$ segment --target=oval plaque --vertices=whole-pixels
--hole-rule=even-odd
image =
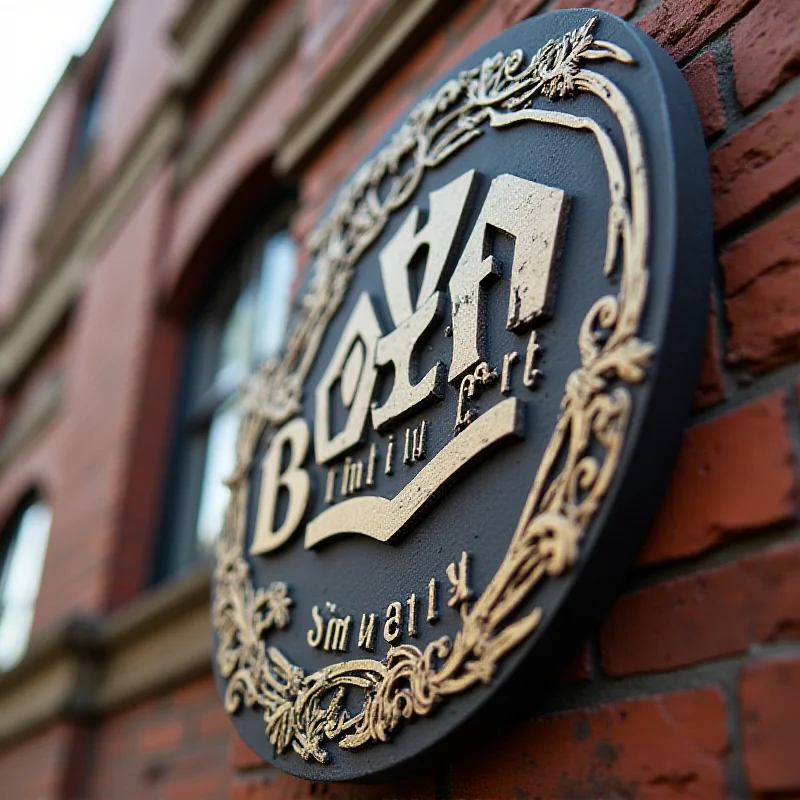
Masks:
[[[689,91],[671,60],[651,39],[609,14],[577,10],[543,15],[511,29],[472,55],[418,104],[347,184],[309,242],[314,261],[282,359],[264,364],[243,392],[244,415],[213,587],[214,662],[226,708],[250,748],[288,773],[316,780],[354,780],[395,767],[441,740],[496,696],[536,695],[606,608],[646,534],[671,469],[700,365],[713,248],[705,145]]]

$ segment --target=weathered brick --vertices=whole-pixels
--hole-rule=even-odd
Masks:
[[[794,468],[793,451],[786,420],[786,395],[782,392],[776,392],[689,430],[685,434],[672,479],[655,523],[640,556],[639,564],[646,565],[695,555],[731,539],[767,526],[795,518],[797,511],[797,485]]]
[[[203,713],[199,718],[196,728],[196,732],[200,737],[213,738],[224,738],[228,736],[234,735],[234,729],[232,721],[224,709],[222,702],[217,702],[215,707]]]
[[[242,738],[238,734],[234,734],[232,744],[231,765],[236,770],[245,770],[261,767],[265,764],[262,758],[249,748]]]
[[[228,775],[210,772],[200,772],[194,774],[169,777],[167,781],[164,793],[159,796],[166,800],[197,800],[201,798],[209,800],[216,798],[228,800],[228,791],[231,779]]]
[[[639,26],[643,31],[658,41],[676,61],[683,61],[695,53],[708,40],[748,8],[755,4],[756,0],[661,0],[661,2],[640,21]]]
[[[230,757],[233,728],[226,720],[229,732],[208,731],[208,722],[212,709],[220,718],[225,716],[210,673],[173,691],[119,712],[103,722],[97,733],[93,762],[92,791],[72,797],[89,797],[93,800],[135,800],[142,797],[157,797],[166,800],[187,800],[198,797],[208,800],[227,800],[231,778]],[[200,691],[204,686],[208,691],[204,701]]]
[[[785,795],[800,794],[800,760],[797,755],[800,739],[800,658],[794,656],[778,658],[746,666],[742,671],[739,688],[745,769],[750,787],[754,792]]]
[[[718,77],[716,55],[712,52],[706,52],[686,66],[683,70],[683,74],[694,97],[704,134],[708,138],[725,130],[726,124],[725,115],[723,110]]]
[[[326,785],[326,800],[416,800],[420,798],[432,798],[436,796],[436,783],[434,773],[417,770],[408,770],[408,778],[401,778],[389,783],[370,785],[342,784]]]
[[[796,206],[761,228],[734,243],[719,257],[725,278],[726,311],[730,332],[727,343],[728,359],[733,364],[743,363],[759,373],[800,357],[800,206]]]
[[[334,784],[314,784],[284,775],[273,769],[268,769],[265,774],[254,777],[241,777],[234,782],[230,800],[304,800],[311,797],[320,797],[320,788],[326,800],[412,800],[435,797],[435,780],[431,774],[418,773],[407,780],[400,780],[388,784],[360,785],[348,783]]]
[[[8,798],[36,798],[36,800],[59,800],[63,795],[64,770],[68,768],[68,756],[75,733],[75,726],[71,724],[58,724],[20,742],[5,745],[0,754],[0,785],[2,789],[2,796]]]
[[[553,7],[554,10],[582,7],[588,7],[603,10],[621,17],[626,18],[632,14],[638,4],[638,0],[558,0]]]
[[[796,577],[800,568],[800,546],[776,548],[706,572],[677,579],[624,595],[618,600],[601,628],[600,643],[602,669],[608,675],[616,677],[637,673],[672,670],[706,660],[746,652],[751,644],[800,639],[800,584]]]
[[[304,800],[311,797],[312,784],[275,772],[269,771],[267,775],[235,779],[231,787],[230,800]]]
[[[725,400],[725,387],[720,362],[720,349],[717,325],[717,306],[716,299],[712,293],[711,299],[703,357],[698,385],[695,392],[694,405],[695,410],[707,409]]]
[[[363,0],[357,3],[343,3],[339,0],[326,0],[323,11],[314,15],[318,21],[303,39],[303,61],[308,70],[311,81],[315,84],[321,82],[347,56],[348,52],[369,27],[386,4],[381,0]],[[316,5],[323,6],[318,0]]]
[[[737,97],[743,108],[748,109],[771,94],[800,70],[800,11],[796,4],[782,0],[762,0],[734,29],[731,35],[731,45]]]
[[[591,657],[588,642],[580,650],[564,668],[556,680],[556,685],[561,687],[568,686],[587,681],[591,678]]]
[[[426,83],[430,83],[444,74],[465,59],[471,56],[476,49],[504,30],[506,26],[503,8],[485,0],[473,0],[463,4],[458,13],[448,25],[446,35],[452,46],[437,63],[435,68],[427,78]]]
[[[792,98],[747,127],[711,152],[710,160],[714,207],[715,225],[718,230],[722,230],[758,210],[765,204],[789,193],[800,184],[800,95]]]
[[[150,752],[171,750],[178,746],[184,738],[185,728],[183,721],[177,718],[155,723],[138,737],[138,748],[144,752]]]
[[[188,711],[199,708],[206,708],[218,702],[218,692],[211,674],[199,677],[176,688],[171,697],[173,707],[180,712]]]
[[[545,0],[506,0],[503,4],[504,20],[508,26],[513,25],[535,14],[544,4]]]
[[[452,778],[453,798],[502,798],[519,797],[544,798],[658,798],[676,797],[712,800],[725,797],[725,756],[729,748],[725,723],[725,706],[720,690],[710,689],[696,692],[678,693],[556,715],[519,726],[498,737],[486,736],[471,754],[454,765]]]

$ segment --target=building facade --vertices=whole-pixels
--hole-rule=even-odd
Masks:
[[[800,796],[800,534],[797,497],[800,399],[800,7],[786,0],[213,0],[116,0],[86,54],[70,64],[0,183],[0,792],[13,799],[350,798],[772,798]],[[209,619],[210,560],[221,523],[238,424],[236,390],[259,362],[279,352],[310,259],[305,241],[345,181],[426,88],[484,42],[526,17],[577,4],[601,8],[629,19],[661,44],[682,68],[703,122],[712,177],[717,260],[703,367],[691,420],[665,502],[622,596],[558,681],[539,691],[538,711],[498,729],[472,731],[448,756],[382,785],[309,784],[266,766],[240,742],[222,706],[212,677]]]

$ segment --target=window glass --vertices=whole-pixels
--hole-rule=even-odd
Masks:
[[[273,225],[259,230],[225,266],[225,273],[211,289],[208,301],[198,314],[191,334],[186,378],[185,403],[176,449],[166,526],[156,579],[174,574],[198,559],[212,555],[223,525],[229,490],[223,481],[233,474],[240,415],[235,398],[240,385],[265,358],[279,354],[285,338],[289,319],[291,286],[296,274],[296,249],[287,227]]]
[[[264,248],[260,266],[261,276],[258,299],[254,349],[258,361],[277,355],[283,343],[288,322],[290,293],[296,273],[296,247],[288,231],[283,231],[268,239]]]
[[[72,159],[73,170],[81,165],[91,153],[99,137],[102,100],[102,90],[108,64],[108,54],[103,61],[93,76],[84,100],[78,119],[76,135]]]
[[[27,647],[40,583],[51,523],[51,511],[45,503],[35,502],[23,511],[11,532],[6,551],[0,569],[0,669],[9,669],[21,659]]]
[[[205,464],[196,532],[200,552],[212,556],[215,544],[223,525],[225,511],[229,495],[229,490],[224,481],[232,475],[235,467],[236,441],[240,419],[234,400],[229,402],[215,413],[208,431]]]
[[[223,385],[238,384],[249,373],[252,357],[252,344],[256,322],[257,298],[257,287],[252,279],[245,283],[223,321],[221,332],[219,360],[215,380]]]

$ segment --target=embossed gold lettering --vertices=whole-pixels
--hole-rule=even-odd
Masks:
[[[526,351],[526,357],[524,366],[523,381],[524,385],[530,389],[535,389],[541,376],[541,371],[534,365],[538,363],[542,347],[538,344],[536,331],[532,331],[530,336],[528,345]]]
[[[417,626],[417,600],[416,596],[413,592],[407,600],[408,612],[408,620],[407,629],[409,636],[416,637],[418,633]]]
[[[310,484],[308,473],[301,466],[306,456],[310,440],[309,426],[303,418],[296,418],[280,428],[271,440],[263,461],[260,501],[253,542],[250,550],[251,554],[264,554],[274,550],[286,542],[294,534],[301,522],[308,503]],[[276,531],[274,527],[279,488],[288,490],[289,499],[284,521]],[[289,446],[289,462],[285,471],[280,472],[285,446]]]
[[[501,379],[501,393],[508,395],[512,392],[511,381],[511,375],[512,367],[519,359],[517,351],[513,351],[504,355]]]
[[[469,600],[472,598],[473,594],[468,582],[469,558],[467,552],[462,552],[460,560],[458,564],[452,562],[447,568],[446,572],[451,585],[450,594],[451,595],[448,601],[448,606],[452,608],[459,608],[464,611]]]
[[[331,504],[334,500],[334,496],[335,482],[337,473],[337,469],[329,469],[327,473],[326,480],[325,500],[326,504]]]
[[[454,430],[455,434],[459,433],[473,421],[477,415],[476,411],[468,407],[469,401],[473,400],[480,389],[496,381],[497,377],[496,371],[488,367],[487,362],[481,362],[475,369],[474,373],[464,376],[459,387],[459,392],[455,426]]]
[[[348,643],[351,618],[349,614],[346,618],[340,618],[332,617],[328,622],[326,630],[325,641],[323,646],[326,651],[336,651],[345,652],[348,647]]]
[[[437,597],[437,584],[436,579],[432,577],[430,580],[428,588],[428,602],[427,621],[429,624],[433,623],[439,619]]]
[[[384,471],[387,476],[391,476],[393,473],[393,461],[395,445],[395,439],[394,434],[390,434],[389,437],[386,456],[385,467]]]
[[[418,382],[416,376],[415,354],[423,337],[441,317],[444,309],[443,283],[446,278],[446,268],[453,254],[453,247],[464,219],[468,200],[477,182],[477,172],[471,170],[430,195],[430,210],[428,222],[419,230],[420,209],[415,208],[409,213],[401,227],[379,255],[386,299],[396,329],[377,342],[376,365],[381,366],[393,365],[394,380],[391,392],[384,404],[372,409],[372,420],[376,430],[381,430],[442,396],[445,368],[442,363],[435,364]],[[427,256],[418,295],[413,299],[411,291],[411,272],[415,257],[423,248],[427,248]]]
[[[376,379],[374,360],[376,344],[382,332],[369,295],[364,292],[359,298],[331,359],[316,389],[316,411],[314,437],[316,461],[320,464],[325,464],[363,442],[364,432]],[[334,434],[331,430],[331,402],[334,386],[339,383],[342,402],[348,411],[348,419],[344,429]]]
[[[365,613],[362,616],[359,634],[358,645],[361,648],[370,651],[374,651],[374,638],[376,617],[374,613],[370,613],[368,617]]]
[[[514,238],[514,251],[510,277],[510,293],[507,329],[515,331],[522,330],[539,317],[549,313],[554,286],[554,264],[560,241],[568,198],[563,191],[504,173],[493,180],[477,221],[449,283],[452,307],[453,353],[448,380],[454,384],[484,358],[483,321],[482,307],[484,291],[500,276],[500,266],[488,250],[491,246],[489,232],[498,231]]]
[[[306,636],[307,642],[312,648],[318,648],[322,641],[324,623],[324,619],[321,614],[318,606],[314,605],[312,608],[312,617],[314,624],[314,629],[308,631]]]
[[[438,498],[446,486],[459,477],[463,470],[475,465],[480,458],[488,456],[496,447],[524,437],[524,421],[521,401],[510,396],[485,411],[459,435],[437,452],[392,499],[369,495],[353,498],[327,508],[307,523],[305,533],[305,548],[313,548],[324,540],[345,533],[357,533],[385,542],[407,529],[419,513]]]
[[[366,485],[369,489],[375,486],[375,471],[378,454],[377,449],[377,445],[373,443],[370,447],[369,457],[367,466]]]
[[[400,602],[391,602],[388,607],[386,614],[387,618],[384,627],[384,637],[387,642],[391,644],[399,637],[402,627],[402,606]]]

